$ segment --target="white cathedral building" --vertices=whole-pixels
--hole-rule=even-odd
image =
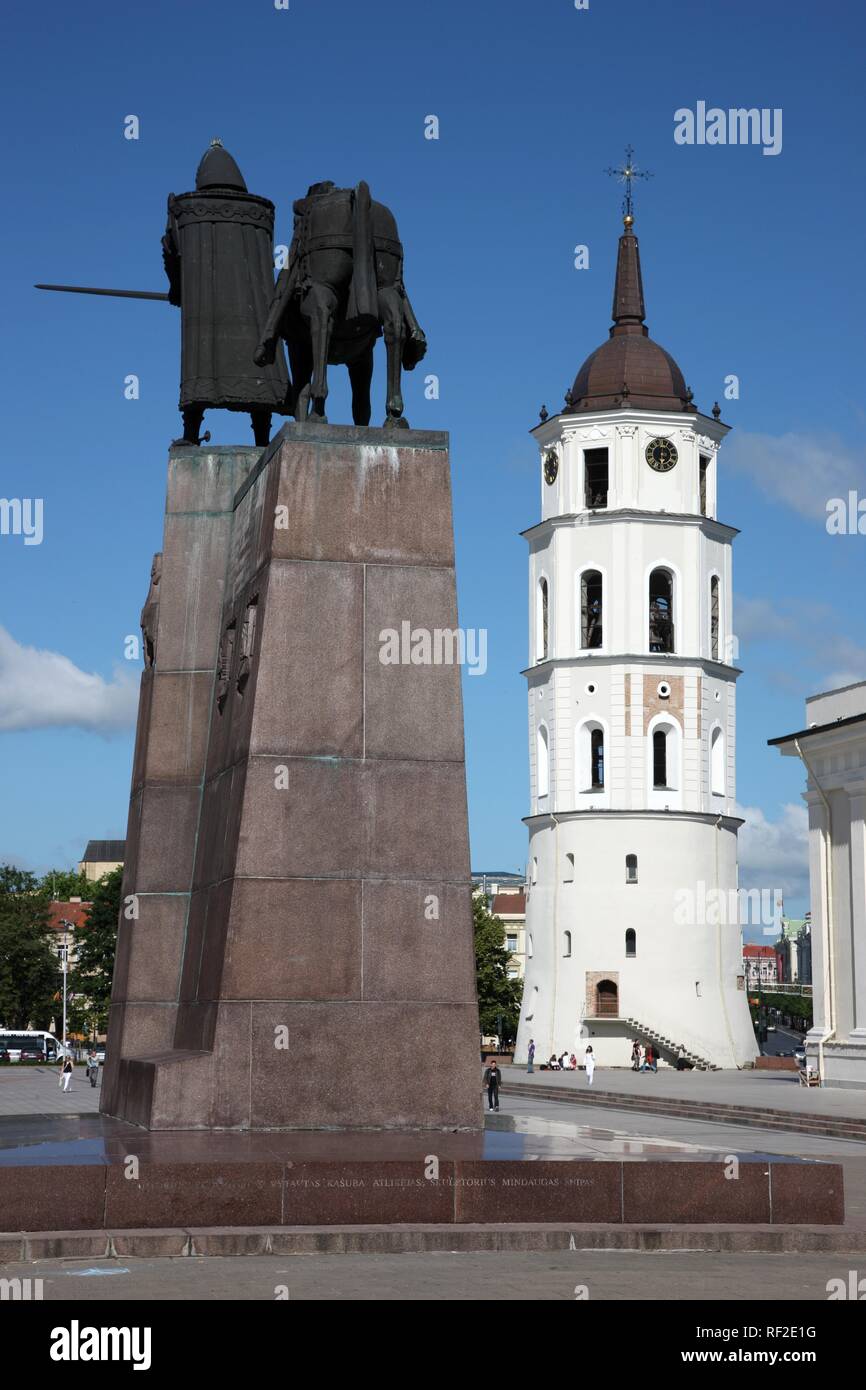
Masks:
[[[738,818],[735,813],[736,683],[732,630],[732,543],[737,530],[717,518],[718,454],[729,427],[697,410],[676,361],[647,334],[637,238],[629,212],[619,244],[610,337],[581,366],[563,411],[534,428],[541,464],[541,520],[525,533],[530,549],[530,665],[527,671],[531,806],[529,817],[525,986],[515,1059],[524,1060],[532,1037],[538,1062],[566,1048],[581,1060],[589,1042],[600,1065],[629,1065],[632,1041],[653,1042],[668,1063],[683,1049],[694,1065],[733,1068],[753,1063],[757,1050],[744,986],[740,924],[703,909],[711,892],[736,899]]]

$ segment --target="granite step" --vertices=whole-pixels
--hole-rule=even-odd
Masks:
[[[530,1252],[612,1250],[635,1251],[701,1251],[735,1253],[866,1253],[866,1231],[809,1226],[715,1226],[626,1225],[563,1223],[513,1223],[509,1224],[292,1227],[186,1227],[114,1231],[106,1230],[0,1234],[0,1256],[8,1264],[50,1260],[211,1257],[330,1254],[385,1254],[431,1252],[525,1251]]]
[[[702,1120],[708,1122],[739,1124],[756,1128],[780,1130],[814,1135],[818,1137],[855,1139],[866,1142],[866,1120],[855,1117],[835,1117],[749,1106],[666,1097],[636,1096],[587,1088],[579,1089],[509,1083],[505,1080],[502,1087],[503,1094],[534,1096],[540,1099],[667,1116],[673,1118]]]

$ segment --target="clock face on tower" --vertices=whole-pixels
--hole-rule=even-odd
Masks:
[[[659,472],[665,472],[671,470],[677,462],[678,454],[675,445],[666,439],[656,438],[647,443],[645,454],[646,460],[650,467]]]
[[[543,464],[543,473],[545,481],[548,485],[552,485],[557,477],[559,464],[558,456],[554,450],[550,450],[544,455]]]

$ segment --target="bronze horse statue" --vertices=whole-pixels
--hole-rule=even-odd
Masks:
[[[260,367],[273,362],[279,336],[286,341],[291,369],[295,419],[309,418],[326,423],[327,364],[347,364],[352,390],[352,412],[355,425],[369,425],[371,411],[370,393],[375,339],[384,334],[387,356],[387,394],[385,427],[409,427],[403,415],[400,372],[413,369],[424,356],[427,344],[402,283],[403,253],[394,216],[386,206],[372,200],[366,182],[353,189],[339,189],[331,182],[312,184],[305,198],[294,202],[294,232],[287,266],[281,271],[254,360]]]

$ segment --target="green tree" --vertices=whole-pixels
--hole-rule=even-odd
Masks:
[[[84,928],[76,935],[77,963],[71,977],[71,987],[76,996],[76,1010],[80,1012],[83,1024],[81,1031],[106,1031],[116,948],[118,921],[121,903],[121,891],[123,868],[119,866],[90,887],[92,904]]]
[[[75,870],[53,869],[41,877],[39,888],[52,900],[65,901],[78,897],[88,902],[93,896],[94,883]]]
[[[7,1028],[26,1028],[31,1022],[36,1029],[47,1029],[52,1015],[54,997],[60,984],[60,967],[47,922],[48,897],[33,874],[4,864],[0,869],[0,1022]]]
[[[505,946],[505,928],[501,920],[489,912],[484,894],[476,893],[472,899],[476,971],[480,1029],[483,1034],[496,1034],[500,1032],[499,1019],[501,1015],[501,1031],[504,1038],[516,1037],[523,986],[521,980],[508,978],[507,970],[511,957]]]

